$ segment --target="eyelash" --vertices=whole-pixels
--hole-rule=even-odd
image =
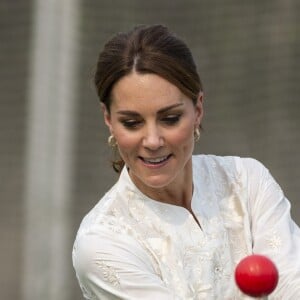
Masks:
[[[181,117],[181,115],[171,115],[173,116],[169,116],[162,119],[164,123],[170,126],[174,125],[178,123]]]
[[[121,121],[121,122],[125,128],[132,129],[134,129],[138,127],[138,126],[141,122],[142,121],[128,120],[125,120]]]
[[[181,117],[181,114],[177,114],[179,115],[173,115],[162,118],[161,121],[168,126],[172,126],[178,123]],[[133,120],[121,120],[121,122],[125,128],[132,129],[136,129],[142,122],[143,121]]]

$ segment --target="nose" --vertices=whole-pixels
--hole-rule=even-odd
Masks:
[[[159,128],[158,130],[157,126],[148,126],[145,131],[145,133],[143,139],[143,143],[142,143],[144,147],[149,149],[152,150],[156,150],[162,146],[163,146],[163,138],[161,134]]]

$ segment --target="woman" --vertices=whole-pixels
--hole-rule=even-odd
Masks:
[[[118,181],[84,219],[78,232],[73,251],[73,264],[85,299],[240,299],[244,297],[235,285],[234,274],[235,267],[242,258],[253,253],[259,253],[270,257],[277,265],[280,276],[279,284],[269,299],[297,299],[300,295],[300,230],[290,217],[290,204],[266,168],[254,159],[234,157],[219,157],[211,155],[192,156],[195,141],[199,140],[203,109],[203,89],[191,53],[185,44],[162,25],[138,27],[129,32],[116,35],[105,46],[99,57],[95,78],[98,95],[102,104],[105,122],[110,131],[109,144],[119,152],[121,159],[113,163],[114,169],[121,173]]]

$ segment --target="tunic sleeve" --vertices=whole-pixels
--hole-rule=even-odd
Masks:
[[[108,299],[160,299],[165,300],[176,299],[152,267],[150,255],[143,249],[135,239],[128,235],[121,234],[117,234],[108,229],[102,227],[98,232],[91,233],[82,235],[77,238],[73,251],[73,263],[80,286],[86,299],[99,299],[103,300]]]
[[[251,227],[253,246],[253,253],[263,254],[271,258],[275,263],[279,271],[279,282],[276,289],[268,299],[300,299],[300,229],[291,218],[290,211],[290,203],[284,195],[281,189],[269,172],[262,164],[253,159],[245,159],[244,163],[248,176],[248,187],[250,200]]]

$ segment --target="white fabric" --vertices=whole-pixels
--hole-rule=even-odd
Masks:
[[[263,165],[252,158],[222,157],[207,155],[193,156],[193,173],[194,191],[192,201],[192,209],[202,228],[185,208],[156,201],[143,194],[134,186],[125,167],[118,181],[84,219],[78,232],[73,251],[73,263],[79,283],[86,299],[162,299],[247,299],[239,291],[234,282],[234,271],[237,264],[244,256],[254,253],[267,255],[276,263],[280,274],[279,284],[268,299],[300,299],[300,230],[290,217],[290,205],[278,185]]]

